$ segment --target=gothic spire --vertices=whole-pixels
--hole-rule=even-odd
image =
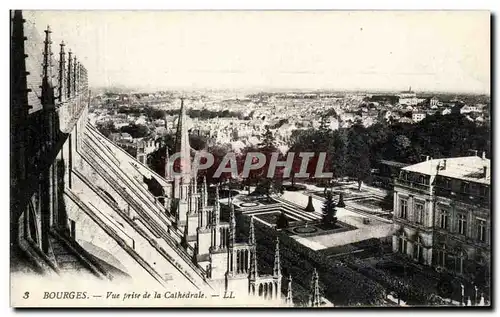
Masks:
[[[249,238],[249,242],[247,242],[251,245],[255,245],[256,243],[255,233],[254,224],[254,218],[255,217],[251,216],[250,221]]]
[[[276,242],[275,255],[273,272],[273,276],[277,278],[281,279],[281,268],[280,259],[279,242],[279,238],[276,238]]]
[[[194,193],[196,193],[197,195],[198,191],[198,186],[197,179],[197,175],[195,175],[197,174],[193,175],[193,187]]]
[[[230,217],[229,224],[230,222],[229,235],[229,244],[230,246],[234,246],[235,242],[235,238],[236,234],[235,229],[236,231],[236,226],[235,213],[234,206],[232,203],[230,206]]]
[[[51,46],[52,42],[51,39],[51,35],[52,31],[50,30],[50,26],[47,26],[47,29],[43,32],[45,32],[45,36],[43,56],[43,76],[41,90],[42,88],[42,94],[41,98],[42,104],[47,105],[54,105],[54,93],[53,89],[54,89],[52,81],[52,53]]]
[[[311,285],[310,303],[311,307],[319,307],[321,302],[320,300],[319,285],[319,279],[318,274],[316,269],[315,267],[312,278]]]
[[[65,62],[65,49],[64,51],[65,44],[63,40],[60,45],[59,59],[58,84],[58,96],[59,102],[64,102],[66,99],[66,93],[65,70],[66,67]]]
[[[206,190],[205,185],[206,187],[206,182],[204,182],[203,181],[202,186],[200,193],[200,196],[198,202],[198,206],[200,213],[206,206],[206,201],[207,197]]]
[[[188,239],[189,231],[188,224],[189,226],[189,221],[186,221],[185,227],[184,228],[183,235],[181,243],[182,246],[187,249],[189,246]],[[186,211],[186,214],[188,214],[188,211]]]
[[[292,278],[290,274],[288,280],[287,295],[285,301],[287,304],[292,305],[293,305],[292,285]]]
[[[25,42],[27,39],[24,32],[24,23],[27,21],[23,18],[23,14],[21,10],[14,10],[12,13],[11,36],[12,37],[11,44],[11,65],[10,69],[11,75],[11,86],[12,110],[18,112],[19,115],[12,115],[10,119],[16,121],[21,120],[21,115],[27,115],[28,109],[32,107],[28,103],[28,92],[31,91],[27,86],[26,76],[30,74],[26,70],[26,59],[27,57],[25,49]]]
[[[180,168],[178,172],[182,175],[182,184],[189,184],[191,176],[191,164],[189,136],[188,131],[186,110],[184,106],[184,98],[181,98],[181,106],[179,115],[178,120],[177,130],[176,134],[175,147],[176,152],[180,154],[179,163],[180,161]]]
[[[71,48],[68,53],[68,60],[67,79],[67,98],[70,99],[73,97],[74,92],[72,86],[73,66],[73,61]]]
[[[250,280],[254,281],[258,278],[257,259],[256,249],[255,247],[250,249],[250,259],[249,278]]]
[[[208,188],[207,183],[206,176],[204,176],[203,181],[202,187],[202,191],[204,196],[203,197],[203,206],[206,207],[208,203]]]
[[[165,154],[165,179],[170,180],[171,180],[171,173],[170,175],[171,169],[169,157],[169,154],[168,145],[166,145]]]
[[[217,184],[215,188],[215,200],[213,210],[213,223],[214,225],[219,224],[220,218],[220,210],[219,191],[219,185]]]
[[[76,56],[75,54],[73,62],[72,81],[72,90],[74,94],[74,96],[78,95],[77,84],[77,75],[78,61]]]

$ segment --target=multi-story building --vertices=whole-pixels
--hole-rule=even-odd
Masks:
[[[412,118],[413,122],[419,122],[426,118],[426,113],[424,112],[413,112],[412,114]]]
[[[439,159],[428,159],[423,162],[402,168],[401,172],[395,182],[394,203],[394,216],[395,232],[393,236],[393,251],[405,254],[422,264],[433,266],[439,271],[445,271],[469,279],[477,278],[477,274],[483,274],[482,278],[489,275],[491,218],[490,205],[490,160],[483,157],[474,156]]]
[[[408,91],[401,92],[398,96],[399,98],[399,104],[404,105],[408,105],[412,106],[417,104],[418,102],[418,100],[416,96],[416,93],[411,90],[411,88],[410,86]]]

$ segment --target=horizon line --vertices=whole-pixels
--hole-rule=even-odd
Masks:
[[[396,89],[380,88],[341,88],[337,89],[333,88],[304,88],[296,87],[292,88],[276,87],[255,87],[249,88],[237,87],[231,88],[199,87],[187,87],[181,86],[177,87],[173,86],[167,87],[148,87],[120,85],[101,85],[89,87],[92,90],[98,89],[101,90],[112,89],[138,91],[144,93],[148,92],[171,91],[187,91],[191,92],[208,91],[221,91],[262,93],[283,92],[314,92],[318,93],[323,92],[332,92],[339,93],[343,92],[386,93],[397,93],[408,92],[407,88]],[[491,97],[491,91],[477,92],[479,91],[451,90],[436,90],[426,89],[420,90],[412,88],[411,92],[418,93],[454,94],[481,95],[486,95]]]

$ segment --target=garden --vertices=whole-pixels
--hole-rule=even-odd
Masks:
[[[382,286],[359,273],[345,266],[339,261],[333,260],[302,245],[286,234],[266,226],[259,222],[254,222],[257,241],[258,263],[259,274],[271,274],[274,263],[276,237],[280,238],[280,248],[281,264],[283,277],[292,276],[294,303],[298,305],[307,305],[313,269],[317,269],[319,276],[320,290],[323,296],[338,306],[365,305],[379,305],[383,303],[386,295]],[[237,237],[244,241],[248,240],[249,223],[250,218],[242,214],[237,214]],[[282,284],[282,292],[286,294],[287,283],[285,278]]]
[[[312,222],[306,222],[302,221],[294,223],[291,223],[289,227],[284,231],[290,235],[298,235],[302,237],[308,237],[336,233],[348,231],[358,229],[353,226],[340,221],[336,221],[335,223],[325,223],[319,220]]]

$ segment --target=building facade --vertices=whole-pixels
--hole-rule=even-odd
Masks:
[[[393,237],[393,251],[407,255],[415,261],[472,281],[482,281],[487,284],[489,279],[491,249],[490,160],[483,157],[474,156],[439,159],[428,159],[423,162],[403,168],[395,182],[394,203],[394,217],[395,233]]]

